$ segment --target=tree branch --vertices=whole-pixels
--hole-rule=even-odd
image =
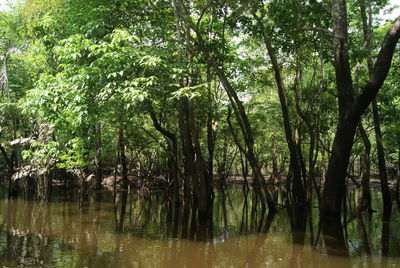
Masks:
[[[174,133],[170,132],[166,129],[162,127],[158,119],[157,118],[152,106],[150,102],[148,102],[148,111],[151,118],[154,126],[160,133],[166,137],[171,140],[176,140],[176,137]]]
[[[231,117],[231,110],[229,106],[227,118],[227,122],[233,138],[234,140],[234,141],[241,152],[245,155],[246,155],[246,151],[242,146],[234,130],[230,119]]]
[[[297,27],[296,30],[299,31],[306,31],[321,32],[326,34],[330,37],[333,37],[334,35],[335,34],[331,31],[327,29],[318,27],[310,27],[304,26],[302,27]]]
[[[354,118],[358,118],[365,110],[371,102],[376,96],[383,83],[386,78],[389,71],[397,43],[400,37],[400,16],[396,18],[396,19],[391,27],[386,34],[375,64],[374,68],[372,72],[370,80],[364,88],[362,92],[357,98],[354,105],[353,114]]]

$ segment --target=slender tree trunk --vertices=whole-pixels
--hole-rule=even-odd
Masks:
[[[102,167],[102,155],[101,150],[102,152],[101,137],[101,125],[98,121],[95,126],[95,162],[95,170],[96,186],[96,190],[98,190],[102,189],[103,170]]]
[[[123,127],[120,127],[119,132],[119,153],[121,166],[122,172],[122,188],[127,191],[129,182],[128,181],[128,175],[127,162],[125,150],[125,143],[124,132]]]
[[[208,93],[208,97],[209,105],[207,113],[207,141],[208,157],[207,166],[208,170],[208,174],[210,183],[208,183],[208,191],[211,192],[213,191],[212,186],[213,177],[214,173],[214,154],[216,138],[216,134],[218,125],[218,122],[213,122],[214,114],[214,109],[212,96],[211,89],[211,79],[212,81],[211,72],[211,66],[207,65],[207,73]]]
[[[382,138],[380,123],[380,118],[376,98],[374,98],[372,102],[373,119],[374,125],[375,134],[375,138],[377,146],[378,162],[379,171],[380,175],[380,181],[383,203],[384,210],[386,213],[390,213],[392,204],[390,193],[388,185],[388,181],[386,168],[384,148]],[[371,80],[373,73],[373,63],[371,55],[371,44],[373,36],[372,25],[372,10],[370,0],[367,5],[365,0],[360,0],[360,10],[362,21],[363,27],[364,41],[364,45],[367,51],[367,62],[369,77]],[[368,19],[367,16],[367,8],[368,10]]]
[[[195,124],[195,120],[193,112],[193,107],[191,107],[191,103],[189,102],[188,112],[190,129],[192,133],[193,142],[193,146],[195,154],[195,163],[198,180],[198,185],[195,191],[198,204],[199,214],[199,219],[207,218],[211,211],[212,203],[211,199],[212,195],[211,178],[204,158],[201,149],[197,129]]]
[[[360,122],[359,127],[359,131],[363,141],[364,147],[364,154],[361,160],[361,194],[359,198],[358,206],[357,210],[360,212],[364,210],[372,211],[371,204],[371,200],[370,177],[370,156],[371,144],[369,140],[368,136],[364,128]]]
[[[191,137],[190,133],[187,129],[184,107],[184,101],[181,97],[178,104],[178,113],[180,134],[182,143],[183,164],[184,170],[183,182],[184,190],[183,188],[184,196],[185,207],[189,207],[192,203],[191,193],[193,188],[191,187],[194,183],[195,178],[193,178],[193,170],[195,170],[194,163],[194,157],[193,146],[191,142]]]
[[[295,200],[297,204],[303,204],[307,202],[306,194],[302,180],[302,167],[300,151],[298,149],[295,138],[292,133],[292,130],[290,122],[288,105],[284,85],[281,74],[281,70],[276,56],[275,51],[270,40],[267,35],[260,17],[259,18],[254,12],[253,15],[256,19],[258,23],[259,28],[272,63],[273,68],[275,75],[275,80],[277,85],[278,91],[281,107],[283,119],[285,135],[289,150],[290,154],[292,169],[293,188],[292,190],[294,194]]]
[[[265,202],[267,202],[269,209],[275,209],[275,205],[274,205],[272,197],[268,191],[266,183],[259,167],[258,161],[255,157],[253,149],[248,148],[249,144],[248,141],[243,148],[234,130],[230,119],[231,113],[230,109],[228,112],[227,121],[232,135],[234,139],[235,143],[238,147],[240,151],[245,157],[247,161],[248,161],[253,173],[254,181],[253,187],[255,191],[255,196],[260,197],[263,208],[265,206]],[[243,133],[243,127],[242,129],[242,135]]]
[[[152,120],[154,126],[167,140],[169,144],[168,149],[169,147],[172,157],[169,157],[169,164],[171,171],[173,189],[175,204],[179,204],[180,202],[179,192],[178,163],[178,151],[177,138],[175,134],[169,131],[161,125],[160,121],[158,120],[156,115],[150,103],[149,104],[149,113]]]
[[[181,107],[179,111],[181,135],[182,135],[184,159],[185,179],[186,181],[184,186],[186,195],[189,195],[189,186],[192,191],[192,208],[199,210],[199,217],[206,217],[210,211],[212,200],[211,201],[212,192],[210,191],[211,187],[211,182],[206,163],[202,154],[194,120],[193,108],[190,102],[187,98],[184,98],[179,101]],[[186,196],[186,201],[189,202],[189,196]]]
[[[193,198],[192,207],[199,210],[199,217],[207,216],[211,209],[212,190],[211,183],[212,175],[209,174],[209,169],[203,156],[200,145],[200,138],[197,131],[193,105],[191,100],[187,97],[181,97],[179,101],[179,106],[178,110],[179,118],[179,122],[183,144],[183,150],[185,161],[185,180],[189,179],[186,176],[190,174],[191,185],[193,192]],[[190,12],[183,1],[174,0],[173,5],[176,22],[176,26],[177,38],[184,42],[185,46],[188,75],[185,82],[180,82],[186,87],[193,87],[196,83],[195,79],[196,75],[193,65],[193,60],[194,54],[192,48],[192,44],[190,18]],[[188,195],[188,184],[184,183],[184,193]],[[180,63],[184,62],[183,57],[180,57]],[[183,23],[182,28],[180,23]],[[182,36],[181,32],[185,33]],[[210,156],[212,157],[213,151]],[[209,149],[214,149],[210,147]]]
[[[182,11],[186,15],[182,16],[184,20],[196,34],[197,38],[197,44],[200,50],[203,54],[216,73],[231,102],[234,112],[242,133],[246,146],[245,154],[253,171],[254,179],[260,186],[262,195],[261,196],[263,205],[267,202],[269,209],[275,210],[275,205],[268,189],[257,159],[254,153],[254,141],[252,129],[243,105],[236,92],[227,78],[225,72],[221,66],[219,66],[215,59],[211,56],[207,45],[198,29],[191,20],[187,8],[181,5]],[[221,60],[224,57],[220,57]]]
[[[194,192],[196,196],[199,213],[199,219],[205,218],[211,211],[211,198],[212,194],[211,181],[211,175],[209,174],[207,165],[201,150],[197,126],[196,123],[193,104],[191,100],[185,97],[185,102],[184,102],[187,120],[187,125],[191,138],[190,142],[192,146],[195,155],[194,162],[196,170],[196,183],[194,186]],[[194,86],[196,82],[194,81],[195,73],[193,66],[193,59],[194,55],[191,42],[192,43],[190,34],[191,30],[188,20],[190,17],[190,13],[184,11],[185,21],[184,19],[185,27],[185,39],[187,60],[189,75],[186,86],[190,87]]]
[[[392,203],[388,184],[388,180],[386,166],[384,149],[382,139],[382,135],[381,131],[379,114],[376,99],[374,99],[372,103],[374,123],[375,136],[376,140],[378,159],[378,165],[380,177],[380,183],[383,201],[383,207],[387,214],[391,209]]]

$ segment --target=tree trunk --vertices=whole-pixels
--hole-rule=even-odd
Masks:
[[[129,189],[128,188],[128,175],[127,162],[125,150],[125,145],[124,132],[123,127],[120,127],[119,132],[119,142],[120,160],[122,172],[122,188],[125,190]]]
[[[195,154],[195,159],[196,175],[198,178],[198,185],[195,189],[196,196],[198,207],[199,213],[198,218],[203,219],[208,218],[208,216],[211,212],[212,205],[212,201],[211,199],[212,195],[211,178],[204,158],[201,150],[198,133],[195,123],[195,120],[193,112],[193,108],[190,101],[188,101],[188,115],[190,130],[192,135],[193,143],[193,147]]]
[[[359,131],[363,141],[364,147],[364,154],[361,160],[361,194],[359,198],[358,206],[357,210],[360,212],[366,210],[370,212],[372,211],[371,204],[371,200],[370,177],[370,156],[371,144],[368,138],[368,136],[361,122],[359,125]]]
[[[157,118],[155,113],[152,107],[151,103],[148,103],[149,107],[149,113],[153,123],[154,127],[167,139],[168,143],[168,147],[173,157],[169,157],[169,164],[171,171],[171,175],[172,179],[173,189],[175,204],[180,204],[179,190],[178,169],[178,148],[176,135],[163,127]]]
[[[262,196],[261,196],[263,204],[267,203],[270,210],[275,210],[275,205],[269,192],[265,181],[260,169],[258,161],[254,153],[254,141],[252,129],[243,105],[234,89],[227,78],[225,72],[218,64],[214,58],[210,56],[210,53],[207,45],[198,29],[191,20],[190,15],[186,7],[181,2],[180,7],[184,15],[181,15],[187,25],[196,33],[197,39],[197,44],[201,52],[202,52],[209,64],[213,68],[220,80],[222,85],[226,92],[229,98],[242,133],[246,146],[246,150],[245,154],[253,171],[255,181],[260,185]],[[216,51],[212,51],[214,52],[219,53]]]
[[[335,0],[333,4],[334,34],[334,46],[336,81],[339,105],[339,119],[325,181],[321,206],[321,216],[340,216],[342,202],[345,191],[345,179],[356,128],[364,111],[376,96],[384,81],[390,68],[392,59],[396,45],[400,36],[400,17],[398,17],[386,35],[378,55],[372,75],[368,83],[363,89],[361,94],[354,100],[348,52],[348,42],[346,1],[342,0]]]
[[[187,180],[190,179],[193,193],[193,198],[192,207],[199,210],[199,217],[203,217],[211,212],[212,194],[211,179],[213,174],[209,175],[208,167],[202,153],[200,145],[200,138],[196,126],[196,120],[194,114],[194,108],[191,100],[185,96],[180,98],[178,108],[179,122],[183,144],[184,162],[185,160],[185,176],[184,193],[188,195],[188,187]],[[190,12],[182,1],[173,0],[173,5],[176,21],[176,26],[177,38],[184,42],[185,46],[188,75],[185,82],[179,81],[185,87],[192,87],[197,83],[194,79],[196,75],[193,65],[193,60],[194,54],[192,48],[192,44],[190,18]],[[183,27],[180,26],[180,18],[183,23]],[[184,62],[182,57],[180,57],[180,63]],[[184,34],[184,39],[181,34],[181,30]]]
[[[211,90],[211,83],[212,79],[211,74],[211,66],[207,65],[207,75],[208,93],[208,97],[209,105],[207,115],[207,139],[208,159],[207,164],[209,179],[210,182],[208,186],[209,187],[208,191],[212,193],[212,184],[214,172],[214,155],[216,139],[216,135],[218,124],[218,122],[213,122],[214,116],[214,111],[212,95]]]
[[[392,204],[388,185],[388,181],[386,168],[384,148],[383,146],[379,112],[377,102],[375,97],[372,102],[373,120],[374,124],[375,138],[377,146],[378,161],[378,165],[380,177],[380,181],[383,203],[383,208],[386,213],[390,213],[391,208]],[[364,45],[367,52],[367,62],[369,77],[371,80],[373,73],[373,63],[371,55],[371,44],[373,36],[372,25],[372,17],[371,4],[369,0],[366,6],[365,0],[360,0],[360,11],[363,25]],[[367,16],[367,8],[368,6],[368,19]]]
[[[289,115],[289,112],[285,90],[281,74],[281,70],[276,56],[275,51],[270,40],[267,35],[263,23],[259,17],[253,12],[254,19],[255,17],[266,47],[274,70],[275,76],[275,80],[277,85],[279,98],[281,106],[282,113],[286,140],[289,149],[291,161],[290,162],[292,166],[292,172],[293,186],[292,190],[294,194],[295,200],[292,200],[297,204],[303,204],[307,202],[306,194],[302,180],[302,167],[300,151],[297,148],[295,139],[292,132]]]
[[[96,190],[101,190],[102,188],[103,171],[102,166],[102,155],[101,150],[102,152],[101,137],[101,125],[98,121],[95,126],[95,172],[96,186]]]
[[[191,198],[192,187],[191,187],[194,183],[195,178],[193,178],[193,170],[195,170],[194,165],[194,157],[193,146],[191,142],[191,138],[190,133],[187,129],[184,107],[184,101],[181,97],[178,104],[178,113],[180,134],[182,143],[183,164],[184,170],[183,183],[184,189],[183,187],[184,199],[185,207],[190,207],[192,203],[192,196]]]
[[[342,202],[345,191],[345,180],[354,136],[356,128],[355,124],[345,120],[345,122],[340,122],[336,132],[331,155],[329,162],[325,180],[321,203],[321,213],[333,216],[337,216],[340,215]]]
[[[382,194],[383,204],[383,208],[386,213],[390,213],[392,205],[392,203],[388,183],[387,173],[386,169],[385,156],[383,144],[382,139],[382,135],[381,131],[379,113],[377,103],[375,98],[372,103],[375,135],[376,142],[377,148],[378,161],[378,165],[380,177],[380,185]]]

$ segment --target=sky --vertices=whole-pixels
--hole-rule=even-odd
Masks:
[[[400,15],[400,0],[391,0],[390,3],[393,6],[398,6],[393,11],[387,14],[385,14],[381,12],[381,17],[385,19],[386,20],[393,20],[398,16]]]
[[[0,11],[5,11],[9,10],[9,6],[8,8],[9,2],[14,2],[17,0],[0,0]]]
[[[8,6],[10,2],[12,2],[10,3],[17,1],[15,0],[0,0],[0,11],[7,11],[9,10],[9,6]]]

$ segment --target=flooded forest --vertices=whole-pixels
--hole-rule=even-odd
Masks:
[[[354,267],[398,267],[400,262],[400,8],[395,0],[97,0],[0,0],[0,267]]]

